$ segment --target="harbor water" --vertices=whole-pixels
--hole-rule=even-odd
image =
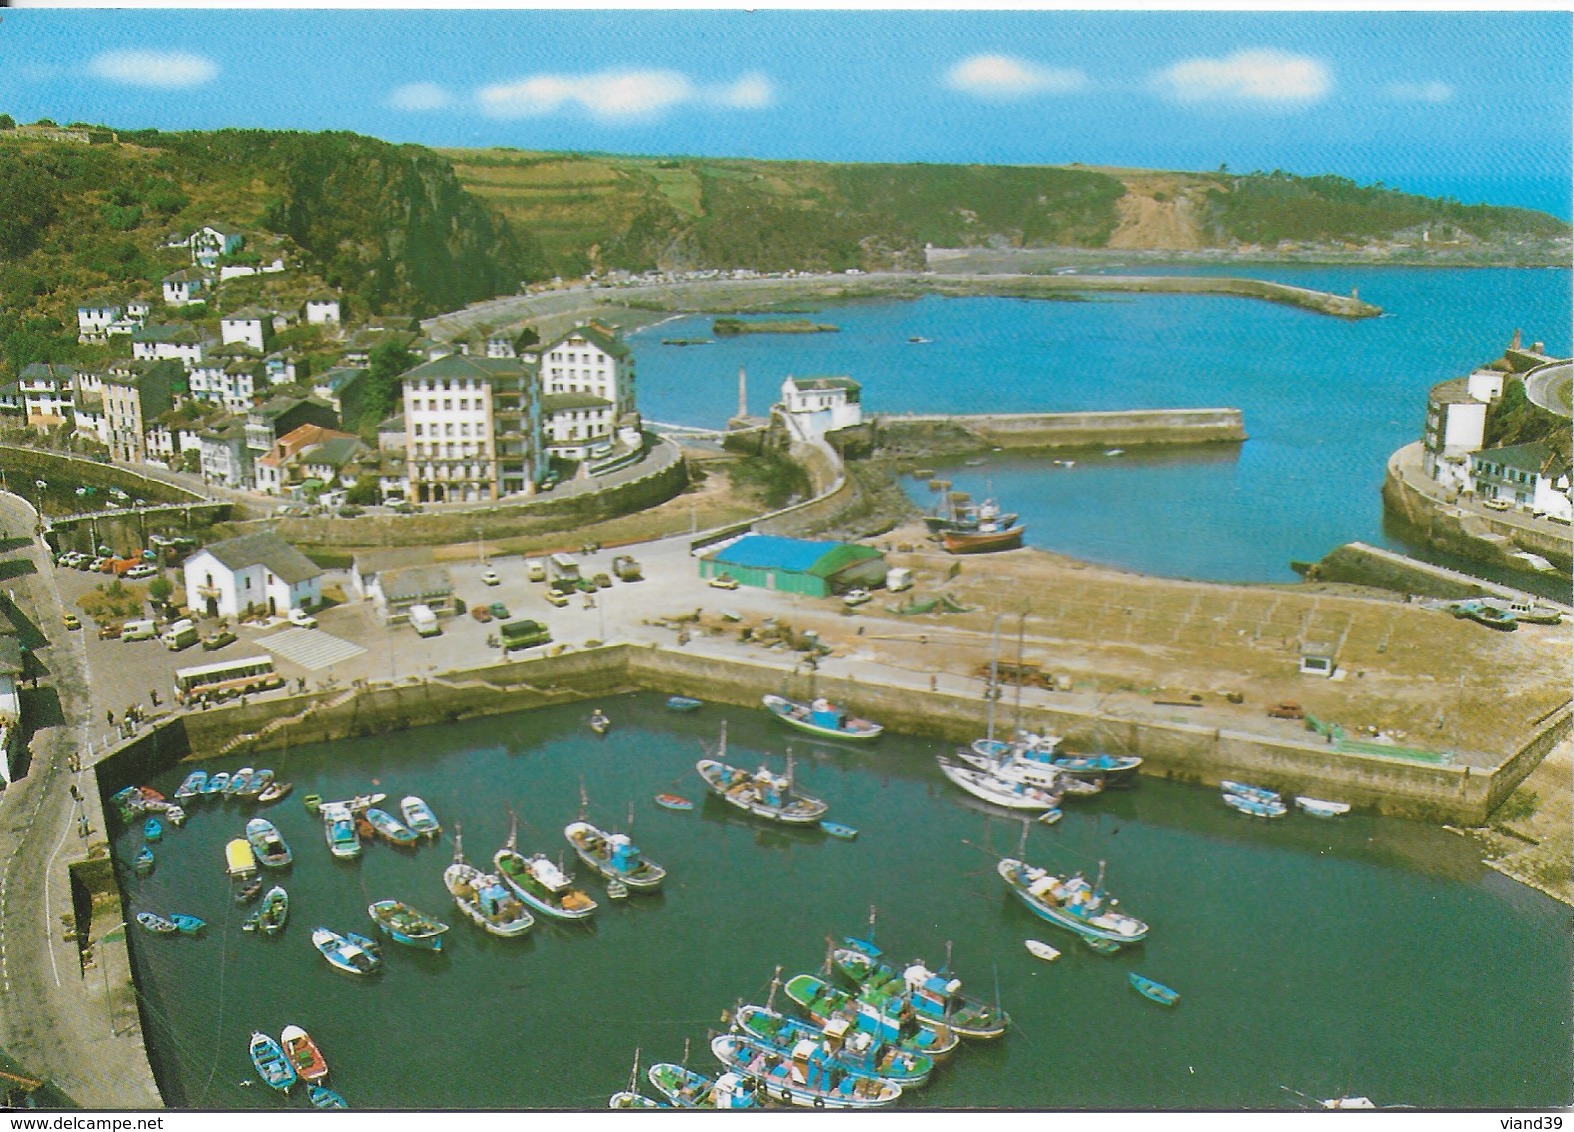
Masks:
[[[302,1108],[255,1081],[246,1052],[250,1032],[305,1026],[331,1064],[330,1084],[358,1108],[599,1108],[626,1083],[638,1048],[642,1067],[663,1059],[714,1071],[707,1037],[739,1001],[762,1003],[778,963],[785,977],[820,967],[828,938],[864,933],[871,905],[879,912],[874,936],[894,963],[951,961],[967,992],[1001,1002],[1014,1024],[1000,1042],[967,1042],[926,1087],[903,1096],[899,1107],[1296,1108],[1311,1098],[1363,1093],[1381,1104],[1497,1109],[1568,1105],[1570,910],[1485,868],[1470,841],[1426,825],[1363,815],[1262,821],[1230,811],[1213,791],[1159,780],[1067,804],[1060,824],[1029,826],[1025,857],[1035,864],[1094,877],[1101,865],[1122,909],[1151,924],[1149,940],[1112,957],[1096,954],[1015,902],[995,873],[997,857],[1016,853],[1023,823],[989,812],[946,782],[933,761],[945,745],[889,733],[867,748],[796,739],[761,712],[708,705],[690,716],[667,712],[660,696],[645,694],[257,756],[295,790],[275,806],[199,801],[184,828],[166,830],[151,877],[132,877],[129,864],[142,844],[140,820],[113,842],[131,913],[194,913],[210,924],[202,937],[161,937],[133,927],[132,947],[149,1050],[166,1099],[177,1108]],[[460,824],[468,860],[487,867],[518,811],[521,850],[574,859],[560,831],[579,815],[582,786],[597,825],[625,829],[670,874],[662,894],[612,902],[583,866],[578,878],[602,906],[588,927],[541,920],[526,939],[493,939],[463,919],[441,883]],[[790,741],[800,789],[830,802],[829,817],[859,829],[855,842],[763,824],[706,797],[693,765],[729,717],[728,762],[782,770]],[[370,843],[357,862],[334,861],[302,797],[346,798],[368,790],[426,798],[445,827],[440,841],[408,852]],[[290,924],[277,938],[244,933],[223,872],[224,847],[257,812],[273,820],[293,849]],[[315,925],[375,935],[365,907],[395,897],[452,924],[441,954],[384,943],[384,971],[364,980],[332,970],[309,943]],[[1183,998],[1173,1010],[1146,1001],[1127,984],[1132,970],[1175,988]],[[663,811],[651,799],[664,790],[694,799],[694,812]],[[1027,937],[1052,942],[1064,955],[1048,964],[1024,950]],[[585,726],[592,705],[614,720],[604,739]],[[150,783],[171,795],[191,763]],[[233,771],[244,761],[231,757],[196,766]]]
[[[994,455],[981,465],[935,466],[959,490],[997,497],[1026,521],[1028,544],[1139,572],[1222,581],[1294,581],[1291,560],[1314,561],[1344,542],[1358,540],[1402,551],[1415,550],[1384,529],[1379,491],[1388,455],[1421,435],[1429,387],[1499,357],[1517,328],[1561,357],[1569,354],[1570,274],[1567,270],[1247,266],[1173,269],[1168,274],[1240,274],[1359,297],[1385,308],[1381,318],[1350,322],[1278,304],[1225,296],[1098,294],[1086,302],[975,298],[852,303],[820,308],[813,320],[838,325],[839,333],[723,337],[706,346],[662,346],[662,339],[711,338],[709,317],[692,316],[646,328],[630,336],[638,358],[641,409],[652,420],[719,427],[736,410],[738,369],[747,369],[750,409],[763,414],[787,375],[848,375],[862,382],[865,411],[883,413],[1049,412],[1177,407],[1242,408],[1249,440],[1240,446],[1122,454],[1074,453],[1074,466]],[[920,507],[933,501],[923,482],[905,486]]]

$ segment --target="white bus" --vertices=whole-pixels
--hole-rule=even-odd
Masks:
[[[275,671],[272,659],[266,655],[177,669],[175,676],[175,698],[177,703],[192,704],[208,701],[220,701],[236,696],[283,687],[284,679]]]

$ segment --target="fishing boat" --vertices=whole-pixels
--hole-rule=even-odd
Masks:
[[[313,1107],[323,1110],[348,1110],[350,1106],[343,1096],[333,1090],[321,1085],[311,1085],[308,1089],[308,1098]]]
[[[690,800],[681,796],[669,793],[658,793],[654,799],[658,805],[670,810],[679,811],[692,811],[695,804]]]
[[[1147,999],[1166,1006],[1174,1006],[1180,999],[1179,993],[1164,985],[1134,972],[1129,972],[1128,978],[1132,986]]]
[[[767,1098],[800,1107],[820,1109],[871,1109],[893,1104],[902,1094],[901,1087],[885,1080],[847,1070],[827,1056],[817,1043],[807,1039],[798,1042],[786,1053],[746,1035],[728,1034],[713,1038],[711,1045],[714,1055],[728,1068],[742,1076],[758,1081]]]
[[[304,1029],[291,1023],[281,1031],[280,1040],[284,1053],[302,1081],[314,1084],[326,1078],[329,1071],[326,1061],[317,1045]]]
[[[584,821],[575,821],[564,828],[564,836],[587,865],[609,881],[620,881],[634,891],[653,892],[659,889],[666,875],[666,869],[644,857],[627,833],[607,833]]]
[[[160,841],[163,835],[163,827],[157,818],[148,818],[144,824],[143,830],[146,841],[152,843]]]
[[[257,927],[265,934],[274,935],[282,931],[287,922],[289,910],[289,900],[287,892],[283,887],[275,885],[264,896],[257,914]]]
[[[1517,622],[1536,624],[1557,624],[1562,621],[1563,613],[1554,606],[1537,604],[1527,600],[1488,599],[1483,600],[1484,605],[1497,608],[1512,615]]]
[[[441,826],[428,804],[418,796],[406,796],[401,802],[401,813],[407,826],[417,834],[423,837],[437,838],[441,833]]]
[[[998,523],[981,523],[977,528],[970,530],[947,530],[940,533],[941,544],[948,553],[957,554],[988,553],[1020,548],[1025,532],[1025,526],[1004,526]]]
[[[828,812],[828,803],[795,792],[792,771],[792,759],[789,753],[786,773],[778,776],[763,766],[752,773],[711,758],[699,760],[695,768],[711,792],[744,813],[789,825],[815,825]],[[723,726],[717,754],[725,755],[725,724]]]
[[[1262,800],[1229,793],[1224,793],[1222,799],[1226,805],[1250,816],[1265,818],[1275,818],[1284,816],[1287,812],[1287,808],[1282,802]]]
[[[449,930],[449,926],[400,901],[389,899],[375,902],[368,907],[368,914],[383,932],[398,942],[409,946],[437,951],[442,947],[442,935]]]
[[[319,815],[323,800],[319,794],[312,793],[304,796],[302,800],[303,806],[309,814],[315,816]]]
[[[246,830],[247,840],[262,865],[271,868],[283,868],[289,866],[293,860],[292,852],[271,821],[260,818],[253,818],[247,822]]]
[[[1024,943],[1028,951],[1037,958],[1047,961],[1053,961],[1059,958],[1060,951],[1047,943],[1034,939],[1026,939]]]
[[[417,833],[384,810],[374,807],[368,809],[364,816],[380,838],[394,846],[407,848],[416,846],[421,839]]]
[[[232,897],[235,904],[240,905],[245,904],[256,898],[263,888],[262,878],[253,872],[236,878],[233,889]]]
[[[612,1095],[609,1099],[609,1108],[615,1110],[652,1110],[664,1107],[657,1102],[638,1093],[637,1088],[639,1069],[640,1050],[636,1047],[634,1061],[628,1085],[626,1089]]]
[[[476,924],[491,934],[506,938],[522,936],[532,928],[535,920],[524,904],[497,876],[484,873],[464,860],[460,830],[456,825],[454,860],[443,873],[444,883],[460,910]]]
[[[1342,815],[1348,812],[1351,808],[1349,803],[1322,800],[1303,796],[1296,796],[1294,800],[1299,808],[1310,815],[1320,817],[1333,817]]]
[[[287,796],[293,789],[293,784],[275,781],[267,785],[257,796],[257,801],[261,804],[271,804],[280,800]]]
[[[1103,865],[1101,861],[1098,880],[1091,884],[1079,874],[1063,878],[1014,858],[1003,858],[996,869],[1011,890],[1032,912],[1048,922],[1067,929],[1082,937],[1119,945],[1133,944],[1145,938],[1149,930],[1148,924],[1115,909],[1116,901],[1109,897],[1103,886]]]
[[[1003,512],[992,498],[974,504],[969,493],[945,491],[932,512],[923,518],[930,534],[940,535],[946,532],[972,532],[984,527],[1009,528],[1015,524],[1018,517],[1016,513]]]
[[[241,800],[248,801],[255,801],[259,799],[262,792],[272,784],[274,773],[271,769],[264,768],[254,771],[247,781],[246,785],[237,791],[236,797]]]
[[[1222,780],[1220,784],[1222,792],[1262,802],[1274,803],[1282,801],[1281,795],[1277,792],[1265,788],[1229,780]]]
[[[766,1007],[750,1005],[740,1007],[733,1019],[733,1028],[785,1052],[804,1039],[817,1042],[830,1057],[852,1071],[881,1078],[905,1089],[919,1087],[927,1082],[935,1067],[935,1058],[928,1054],[890,1044],[868,1030],[856,1029],[852,1017],[842,1014],[832,1015],[820,1026],[783,1015],[774,1009],[774,999],[779,984],[780,968],[776,969]]]
[[[323,819],[325,839],[333,856],[340,859],[353,859],[359,856],[361,849],[360,837],[356,829],[354,817],[344,803],[325,803],[320,807],[320,815]]]
[[[222,796],[227,787],[231,777],[229,772],[219,771],[209,776],[202,790],[202,797]]]
[[[610,728],[611,721],[599,708],[594,710],[588,720],[588,724],[592,731],[599,735],[605,735]]]
[[[1058,805],[1061,799],[1059,794],[1019,782],[1008,782],[973,767],[956,763],[944,756],[937,756],[937,762],[946,777],[969,794],[991,804],[1011,809],[1059,813]]]
[[[243,767],[232,774],[224,789],[224,796],[226,800],[233,799],[246,789],[254,772],[254,768],[248,767]]]
[[[232,877],[247,875],[255,872],[257,868],[256,856],[249,839],[237,838],[227,842],[225,850],[228,874]]]
[[[666,707],[670,710],[683,713],[692,712],[703,706],[703,701],[685,696],[673,695],[666,700]]]
[[[182,913],[171,913],[168,918],[173,922],[181,933],[191,935],[198,935],[206,926],[206,922],[198,917]]]
[[[591,916],[599,905],[585,893],[573,887],[572,877],[542,853],[526,857],[517,851],[517,816],[510,814],[513,819],[509,836],[504,846],[493,855],[497,874],[520,899],[545,915],[561,920],[582,920]]]
[[[831,968],[858,990],[860,999],[878,1005],[884,1000],[897,1001],[905,998],[921,1020],[941,1024],[962,1037],[991,1039],[1003,1036],[1010,1023],[1009,1016],[997,1006],[961,992],[961,979],[940,975],[930,969],[920,960],[915,960],[901,971],[881,960],[882,952],[870,939],[844,937],[843,946],[831,949]],[[949,947],[948,958],[942,970],[949,970]],[[871,936],[874,918],[871,910]]]
[[[845,1017],[855,1028],[905,1051],[926,1054],[938,1060],[951,1052],[959,1045],[960,1037],[943,1024],[920,1018],[907,1002],[888,1000],[877,1003],[864,1001],[861,997],[833,986],[818,975],[800,974],[788,980],[784,987],[785,993],[812,1020],[823,1027],[835,1016]]]
[[[152,872],[155,864],[155,856],[151,849],[144,845],[137,854],[133,863],[133,871],[140,876],[145,876]]]
[[[174,796],[178,802],[201,796],[207,783],[207,773],[201,770],[196,770],[188,774],[177,789]]]
[[[1102,753],[1088,754],[1075,754],[1061,753],[1054,756],[1052,761],[1055,768],[1073,777],[1086,780],[1101,779],[1110,787],[1121,787],[1133,785],[1143,758],[1136,756],[1119,756]]]
[[[855,840],[858,835],[858,830],[848,825],[833,821],[823,820],[818,823],[821,830],[831,836],[845,840]]]
[[[312,931],[312,943],[332,966],[351,974],[360,975],[370,975],[380,969],[381,960],[369,950],[348,938],[320,925]]]
[[[173,934],[179,930],[178,925],[171,920],[150,911],[136,913],[136,921],[147,930],[156,934]]]
[[[658,1063],[650,1068],[647,1075],[649,1081],[675,1108],[735,1110],[758,1108],[762,1105],[757,1082],[730,1071],[713,1078],[674,1063]]]
[[[1505,608],[1474,602],[1462,612],[1457,615],[1496,630],[1508,632],[1518,630],[1518,621],[1514,613]]]
[[[268,1085],[287,1094],[297,1081],[297,1074],[277,1041],[270,1036],[254,1031],[250,1038],[250,1057],[259,1077]]]
[[[1061,797],[1073,791],[1079,795],[1097,794],[1102,790],[1101,782],[1077,780],[1054,764],[1059,736],[1023,735],[1014,743],[983,739],[977,740],[968,748],[956,749],[955,756],[964,764],[1005,784],[1023,784]],[[989,750],[995,750],[994,754],[984,754]]]
[[[838,738],[852,740],[873,740],[883,732],[883,726],[869,721],[853,717],[823,697],[818,698],[808,704],[793,701],[772,694],[762,696],[763,705],[779,720],[802,731],[825,738]]]

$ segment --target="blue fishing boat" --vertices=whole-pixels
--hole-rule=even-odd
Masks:
[[[768,694],[762,697],[763,705],[778,719],[792,727],[820,737],[854,740],[873,740],[883,733],[883,726],[851,716],[822,697],[808,704],[791,701],[779,696]]]
[[[350,974],[367,975],[374,973],[381,967],[381,961],[373,952],[354,942],[349,938],[324,927],[318,927],[313,930],[312,939],[313,944],[331,965]]]
[[[177,801],[185,801],[199,796],[203,793],[207,783],[207,773],[201,770],[196,770],[188,774],[176,791],[174,796]]]
[[[289,910],[289,900],[287,892],[282,886],[273,886],[264,896],[257,914],[257,927],[266,934],[274,935],[282,931],[287,922]]]
[[[1110,787],[1126,786],[1133,784],[1143,759],[1136,756],[1116,756],[1103,753],[1087,754],[1059,753],[1052,760],[1052,764],[1057,770],[1080,779],[1101,779]]]
[[[1048,922],[1067,929],[1091,942],[1119,946],[1137,943],[1148,935],[1149,925],[1116,909],[1103,886],[1103,862],[1097,883],[1091,884],[1080,875],[1060,877],[1014,858],[1004,858],[998,863],[997,872],[1016,896],[1036,915]]]
[[[953,1051],[959,1043],[959,1036],[944,1025],[920,1018],[907,1002],[890,1000],[874,1003],[831,985],[817,975],[800,974],[788,980],[784,988],[787,995],[812,1020],[824,1028],[833,1017],[844,1016],[857,1030],[871,1035],[904,1051],[920,1053],[939,1059]]]
[[[400,901],[390,899],[375,902],[368,907],[368,913],[380,929],[396,941],[409,946],[438,951],[442,946],[442,935],[450,929],[448,925]]]
[[[1269,789],[1230,780],[1222,780],[1220,784],[1222,792],[1262,802],[1274,803],[1283,801],[1280,794]]]
[[[757,1082],[733,1072],[725,1072],[714,1078],[673,1063],[658,1063],[650,1068],[647,1076],[652,1085],[677,1109],[717,1109],[726,1111],[759,1108],[762,1104]]]
[[[650,892],[659,889],[666,875],[664,868],[645,857],[626,833],[603,831],[585,821],[575,821],[564,828],[564,835],[580,857],[590,868],[609,881],[619,881],[635,891]]]
[[[235,798],[248,788],[254,768],[244,767],[233,773],[223,791],[226,800]]]
[[[274,772],[270,769],[263,768],[253,772],[243,787],[238,790],[236,795],[240,800],[253,801],[258,800],[263,791],[267,789],[272,784],[274,777]]]
[[[728,1069],[759,1082],[768,1099],[800,1107],[819,1109],[870,1109],[892,1104],[901,1096],[902,1088],[886,1080],[847,1070],[828,1056],[818,1044],[806,1039],[798,1042],[786,1053],[746,1035],[731,1034],[715,1037],[711,1043],[713,1053]]]
[[[1174,1006],[1180,999],[1179,993],[1168,987],[1134,972],[1129,972],[1128,978],[1132,986],[1147,998],[1164,1006]]]
[[[144,877],[153,871],[155,860],[154,854],[150,848],[143,846],[134,859],[133,868],[136,874]]]
[[[310,1085],[308,1092],[308,1097],[312,1105],[316,1108],[324,1110],[346,1110],[350,1107],[344,1097],[333,1090],[321,1085]]]
[[[426,802],[418,796],[406,796],[401,803],[401,811],[406,825],[418,836],[436,838],[441,834],[442,827]]]
[[[146,840],[151,843],[155,843],[161,840],[163,833],[163,829],[162,825],[157,818],[148,818],[144,824],[144,836]]]
[[[181,933],[191,935],[198,935],[206,926],[206,922],[197,917],[181,913],[171,913],[168,919],[173,922]]]
[[[855,840],[858,835],[858,829],[836,821],[823,820],[818,823],[821,830],[831,836],[846,840]]]
[[[247,842],[253,850],[257,861],[268,868],[283,868],[290,865],[293,858],[291,850],[274,825],[265,818],[253,818],[247,822],[246,829]]]
[[[843,946],[832,950],[831,967],[851,985],[857,988],[860,999],[876,1005],[906,1001],[922,1021],[945,1026],[962,1037],[991,1039],[1003,1036],[1009,1025],[1009,1016],[997,1006],[962,993],[960,979],[937,974],[917,959],[900,971],[880,959],[882,951],[869,940],[845,937]]]
[[[505,845],[494,854],[495,874],[524,902],[547,916],[565,921],[586,919],[596,911],[598,904],[586,894],[573,886],[573,878],[544,854],[538,853],[526,857],[517,850],[517,816],[510,808],[511,830]]]
[[[280,1044],[270,1036],[254,1031],[250,1040],[250,1056],[259,1077],[268,1085],[282,1092],[288,1093],[297,1080],[297,1072],[286,1057]]]
[[[230,772],[220,771],[209,776],[202,790],[203,797],[223,796],[230,780]]]
[[[1221,798],[1225,803],[1238,811],[1255,817],[1270,818],[1283,817],[1287,812],[1287,807],[1280,801],[1268,801],[1226,792]]]
[[[365,817],[379,837],[388,843],[397,847],[410,848],[418,844],[421,839],[419,834],[382,809],[369,807],[365,812]]]
[[[355,826],[355,820],[349,808],[344,803],[323,803],[320,808],[320,815],[324,823],[324,835],[333,857],[340,859],[353,859],[359,857],[361,850],[361,841]]]
[[[755,773],[728,765],[718,759],[701,759],[695,768],[711,792],[733,807],[751,815],[790,825],[816,825],[828,810],[828,804],[822,800],[797,793],[793,779],[791,755],[789,753],[786,773],[778,776],[762,765]],[[723,727],[717,754],[725,755],[725,725]]]
[[[669,710],[686,713],[694,711],[703,706],[703,701],[689,697],[674,695],[667,698],[666,705]]]
[[[850,1070],[880,1078],[907,1089],[924,1086],[935,1068],[935,1059],[928,1054],[903,1049],[885,1042],[866,1031],[857,1030],[846,1016],[832,1016],[822,1027],[782,1014],[769,1007],[746,1005],[737,1010],[734,1027],[785,1054],[801,1040],[814,1041],[833,1059]]]

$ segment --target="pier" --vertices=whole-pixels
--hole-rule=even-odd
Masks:
[[[1155,409],[1051,413],[913,414],[874,416],[878,444],[885,446],[932,445],[951,448],[956,442],[943,436],[940,430],[949,425],[978,440],[978,446],[1012,449],[1071,449],[1242,442],[1247,439],[1242,411],[1234,408],[1206,408],[1198,409]]]

